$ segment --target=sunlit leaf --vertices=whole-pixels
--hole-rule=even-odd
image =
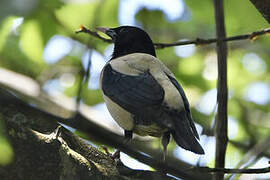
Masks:
[[[41,33],[41,31],[39,23],[35,20],[28,20],[23,24],[22,29],[20,40],[20,44],[23,51],[29,59],[30,59],[35,62],[39,63],[43,63],[43,59],[42,57],[44,45]]]
[[[16,19],[16,17],[9,17],[4,20],[5,21],[0,22],[1,23],[0,27],[1,25],[0,32],[0,53],[2,49],[10,32],[13,22],[14,19]]]
[[[13,155],[13,150],[10,144],[5,137],[4,131],[5,133],[5,131],[2,118],[0,115],[0,165],[6,165],[12,162],[14,154]]]
[[[12,148],[8,142],[7,141],[7,140],[2,137],[0,137],[0,165],[6,165],[12,162],[13,158],[13,152]]]
[[[226,159],[226,167],[230,167],[228,168],[232,167],[232,168],[236,166],[242,158],[243,155],[237,148],[230,144],[228,144],[226,154],[227,154]]]
[[[100,90],[84,90],[82,94],[82,98],[83,98],[85,104],[90,105],[94,105],[99,103],[104,102],[102,94]]]
[[[92,27],[93,23],[94,20],[97,15],[96,9],[99,3],[99,1],[92,1],[88,3],[73,3],[67,4],[63,6],[55,12],[56,16],[60,22],[62,24],[69,30],[75,31],[76,30],[82,25],[83,25],[89,28],[90,27]]]
[[[96,11],[97,12],[96,15],[96,24],[101,25],[107,27],[114,27],[118,26],[118,4],[119,0],[108,0],[110,1],[105,0],[104,2],[104,0],[98,3],[101,3],[97,6]]]

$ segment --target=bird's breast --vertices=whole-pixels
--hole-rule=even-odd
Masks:
[[[113,102],[110,98],[103,94],[105,102],[106,105],[108,110],[113,118],[117,123],[120,127],[126,130],[130,130],[137,134],[141,136],[147,136],[147,135],[156,137],[160,137],[167,129],[163,127],[158,126],[155,122],[154,124],[153,122],[147,125],[140,124],[136,124],[134,120],[135,115],[132,114],[127,111],[117,104]]]
[[[103,94],[105,103],[107,107],[108,110],[113,118],[117,123],[119,126],[126,130],[133,130],[134,126],[133,115],[127,111],[117,104],[113,102],[110,98]]]

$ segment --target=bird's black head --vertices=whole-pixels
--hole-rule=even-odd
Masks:
[[[137,27],[129,26],[119,26],[121,27],[113,28],[98,28],[98,29],[106,34],[111,37],[115,45],[114,50],[112,57],[112,59],[125,55],[133,53],[146,53],[151,55],[156,56],[155,49],[152,41],[148,34],[143,30]]]

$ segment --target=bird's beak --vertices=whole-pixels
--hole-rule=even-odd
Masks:
[[[110,37],[111,37],[111,38],[113,41],[114,42],[117,36],[116,32],[112,29],[108,28],[101,27],[97,27],[96,29],[101,32],[102,32]]]

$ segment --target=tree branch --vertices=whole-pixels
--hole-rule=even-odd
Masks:
[[[4,124],[7,138],[12,146],[15,155],[12,162],[8,165],[0,166],[0,175],[1,179],[27,179],[32,180],[37,179],[41,180],[54,179],[67,179],[71,180],[84,179],[120,180],[138,180],[142,179],[157,180],[174,180],[176,179],[156,171],[133,170],[127,167],[120,161],[115,161],[109,154],[105,154],[77,136],[54,121],[50,121],[43,116],[35,116],[40,114],[36,111],[29,112],[19,103],[15,105],[13,100],[10,104],[5,104],[0,100],[0,122]]]
[[[178,42],[168,43],[154,43],[154,44],[157,49],[161,49],[169,47],[186,45],[191,44],[199,45],[203,45],[215,43],[219,40],[216,38],[205,39],[201,38],[197,38],[194,40],[190,40]],[[268,34],[270,33],[270,28],[269,28],[258,31],[256,31],[254,32],[235,36],[220,38],[219,41],[223,42],[240,40],[244,40],[248,39],[252,41],[256,40],[258,37],[259,36],[263,35]],[[79,30],[75,31],[75,33],[86,33],[91,35],[104,41],[104,42],[111,43],[112,43],[112,40],[108,39],[105,38],[101,36],[95,31],[93,31],[83,26],[81,26]]]
[[[203,172],[210,172],[214,173],[219,172],[230,174],[258,174],[269,173],[270,171],[270,165],[269,167],[263,168],[246,169],[237,169],[221,168],[214,168],[202,167],[198,168]]]
[[[81,25],[79,30],[76,30],[75,33],[81,33],[81,32],[89,34],[102,40],[105,42],[110,43],[112,43],[112,40],[111,39],[107,39],[101,36],[95,31],[93,31],[87,28],[82,25]]]
[[[215,18],[217,39],[217,48],[218,70],[217,95],[217,100],[218,106],[216,119],[216,127],[215,131],[216,141],[215,167],[216,168],[225,168],[225,161],[226,149],[228,140],[227,131],[228,122],[227,107],[228,96],[227,79],[227,46],[226,42],[219,40],[226,38],[225,24],[224,19],[224,15],[223,0],[213,0],[214,7],[215,13]],[[214,180],[224,180],[224,172],[215,173]]]
[[[153,152],[149,150],[148,152],[144,151],[143,148],[138,149],[138,145],[133,141],[127,145],[123,141],[123,137],[117,134],[112,132],[101,126],[91,121],[90,121],[80,114],[77,114],[74,118],[70,119],[61,118],[56,116],[40,110],[34,107],[29,105],[6,91],[0,87],[0,107],[10,105],[8,106],[16,107],[16,110],[25,115],[31,117],[38,117],[50,121],[55,122],[59,122],[81,131],[92,141],[95,141],[118,149],[141,162],[142,162],[156,169],[165,171],[170,174],[184,179],[205,180],[211,179],[211,175],[207,173],[201,173],[200,171],[196,171],[196,168],[192,166],[170,157],[166,161],[166,163],[161,162],[158,160],[161,156],[161,154],[158,154],[159,158],[151,153]],[[187,172],[188,169],[194,169],[194,171]],[[5,110],[2,108],[0,108],[0,113]]]

